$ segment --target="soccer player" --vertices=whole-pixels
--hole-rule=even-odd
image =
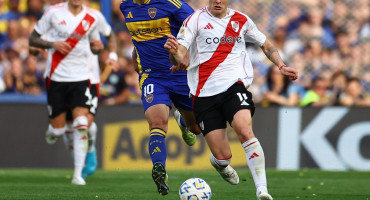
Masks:
[[[188,82],[193,100],[194,114],[211,151],[210,161],[212,165],[226,181],[232,184],[239,184],[239,178],[237,173],[230,165],[232,154],[228,142],[226,131],[226,125],[228,121],[238,136],[246,155],[247,163],[252,174],[257,191],[256,195],[259,200],[273,200],[267,189],[264,152],[252,129],[252,119],[255,109],[251,94],[247,89],[253,81],[253,69],[247,53],[245,43],[250,42],[259,45],[268,58],[279,67],[281,73],[293,80],[297,79],[298,74],[296,70],[285,65],[277,50],[263,33],[259,31],[251,19],[246,15],[238,11],[228,8],[229,0],[209,0],[208,6],[200,9],[185,20],[176,38],[170,35],[164,46],[170,53],[170,58],[174,65],[171,70],[176,71],[185,69],[176,64],[181,62],[190,48],[190,65],[188,71]]]
[[[183,138],[188,145],[194,145],[196,138],[194,133],[200,134],[199,128],[195,122],[195,118],[192,109],[192,103],[189,97],[189,88],[186,82],[186,72],[181,72],[172,74],[170,68],[172,65],[169,59],[169,54],[163,47],[168,35],[177,35],[179,29],[184,19],[193,13],[193,9],[186,3],[182,0],[171,0],[167,1],[155,0],[126,0],[121,3],[120,8],[125,18],[126,25],[132,37],[135,48],[133,57],[137,63],[140,81],[140,86],[142,90],[142,100],[144,107],[146,118],[149,124],[150,135],[149,144],[149,153],[153,164],[152,177],[157,186],[158,192],[162,195],[168,194],[169,188],[165,180],[167,176],[165,168],[166,164],[166,146],[165,139],[168,127],[168,121],[171,105],[171,101],[177,109],[174,114],[182,132]],[[184,65],[189,64],[184,61]]]
[[[88,149],[86,158],[85,165],[82,172],[82,177],[84,178],[88,175],[92,175],[96,170],[98,165],[95,146],[98,128],[95,122],[95,116],[98,106],[99,91],[100,79],[100,70],[99,65],[98,56],[94,54],[90,51],[87,51],[88,57],[88,65],[90,76],[89,80],[90,82],[90,95],[91,103],[87,117],[89,125],[88,132]],[[106,67],[117,69],[118,67],[118,57],[116,53],[116,38],[114,33],[111,27],[108,23],[105,18],[100,11],[92,10],[97,17],[97,24],[96,28],[99,33],[105,37],[106,37],[108,42],[107,45],[109,52],[109,58],[105,62]],[[72,115],[69,114],[70,111],[67,111],[67,119],[70,123],[67,124],[65,133],[63,136],[64,142],[68,151],[73,155],[73,134],[74,132],[72,124]]]
[[[68,0],[68,2],[55,5],[48,9],[37,23],[29,39],[30,45],[48,50],[48,57],[47,68],[45,75],[47,82],[47,94],[50,123],[46,136],[49,143],[55,143],[56,138],[64,134],[66,122],[66,110],[72,109],[74,133],[74,164],[75,166],[72,184],[79,185],[85,185],[86,183],[82,176],[82,170],[85,163],[85,159],[87,152],[88,143],[87,138],[88,121],[87,116],[91,104],[89,84],[88,54],[85,52],[90,50],[94,53],[98,53],[103,47],[98,31],[96,30],[97,20],[96,13],[84,6],[82,0]],[[48,34],[47,40],[40,37],[44,34]]]

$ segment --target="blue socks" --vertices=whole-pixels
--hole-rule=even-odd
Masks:
[[[186,127],[186,124],[182,116],[180,114],[180,122],[183,127]]]
[[[165,140],[166,134],[166,132],[160,129],[156,128],[155,128],[150,131],[149,147],[149,154],[152,160],[153,165],[158,162],[162,163],[165,168],[165,166],[167,153]]]

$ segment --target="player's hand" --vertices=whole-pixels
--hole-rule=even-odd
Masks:
[[[296,80],[298,77],[298,73],[296,69],[295,69],[284,65],[280,67],[280,70],[282,74],[288,76],[290,80]]]
[[[60,53],[64,54],[68,54],[72,49],[72,48],[69,44],[69,43],[63,41],[61,42],[53,42],[53,48],[60,52]]]
[[[164,45],[164,49],[165,47],[168,52],[169,50],[169,53],[174,54],[178,53],[177,52],[178,46],[178,42],[176,38],[172,35],[168,35],[168,38],[165,44]]]
[[[45,50],[44,49],[31,46],[29,46],[29,52],[31,55],[35,55],[36,57],[39,53],[43,53]]]
[[[104,46],[101,40],[92,38],[90,40],[90,47],[93,52],[97,52],[101,51],[104,47]]]
[[[174,72],[180,71],[180,68],[177,66],[174,65],[168,69],[172,70],[171,71],[171,73],[176,73]]]

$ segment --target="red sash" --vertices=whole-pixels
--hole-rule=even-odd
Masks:
[[[71,47],[70,53],[91,27],[91,25],[95,22],[95,18],[94,18],[90,15],[87,12],[86,14],[74,31],[66,41]],[[64,54],[58,51],[55,51],[52,56],[52,60],[50,73],[48,79],[46,88],[48,89],[51,81],[51,77],[60,63],[68,54]]]

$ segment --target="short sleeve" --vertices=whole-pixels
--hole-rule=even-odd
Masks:
[[[185,19],[191,15],[194,11],[186,2],[178,0],[173,0],[175,1],[168,1],[173,3],[177,8],[177,10],[175,7],[174,14],[175,18],[174,18],[178,23],[179,25],[182,24]]]
[[[263,33],[259,31],[256,25],[252,20],[252,19],[247,16],[248,21],[247,22],[247,31],[244,36],[245,41],[249,43],[253,43],[258,45],[261,46],[265,43],[266,39],[266,37]]]
[[[97,11],[98,20],[97,27],[99,33],[106,37],[110,35],[112,30],[110,25],[109,24],[106,19],[101,12]]]
[[[177,36],[178,43],[186,47],[186,49],[188,49],[195,39],[197,31],[197,28],[196,17],[193,15],[190,16],[184,20],[183,24]]]
[[[41,35],[45,34],[46,33],[50,30],[51,26],[51,19],[53,15],[53,13],[52,11],[48,11],[44,13],[44,14],[41,18],[36,24],[34,28],[37,33]]]
[[[91,38],[95,39],[99,39],[100,41],[100,35],[98,30],[97,27],[94,27],[94,29],[92,29],[89,35],[90,40]]]

